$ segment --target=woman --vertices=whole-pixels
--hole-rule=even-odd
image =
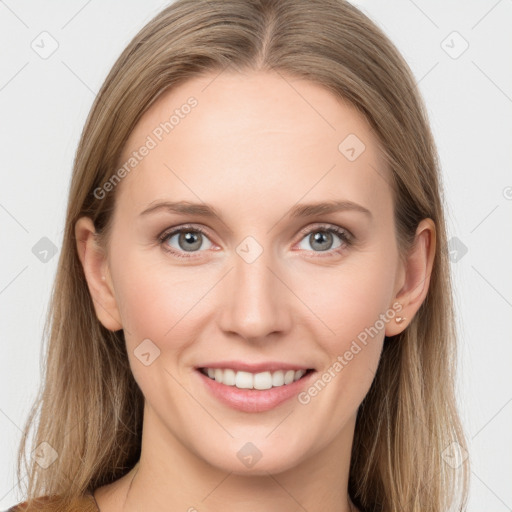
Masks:
[[[457,449],[467,449],[454,397],[455,336],[441,186],[436,151],[425,111],[409,68],[387,37],[362,12],[342,0],[179,0],[158,14],[131,42],[114,65],[93,106],[77,150],[68,205],[65,234],[51,306],[47,368],[44,386],[27,422],[27,432],[41,406],[26,492],[29,510],[153,511],[170,510],[447,511],[451,506],[466,507],[469,463],[453,464]],[[18,477],[25,448],[23,441],[19,454]]]

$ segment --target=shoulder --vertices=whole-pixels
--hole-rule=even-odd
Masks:
[[[42,496],[30,501],[24,501],[16,504],[4,512],[99,512],[96,502],[92,494],[88,493],[84,495],[74,498],[70,501],[66,501],[61,495]]]

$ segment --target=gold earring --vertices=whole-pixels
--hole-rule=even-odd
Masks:
[[[406,317],[401,317],[399,316],[395,318],[396,323],[399,324],[403,322],[405,319],[406,321]]]

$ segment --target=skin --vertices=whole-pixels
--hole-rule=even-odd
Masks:
[[[369,389],[377,368],[385,336],[393,336],[405,329],[427,295],[435,248],[435,226],[429,218],[418,225],[416,243],[404,262],[399,259],[394,222],[390,175],[368,123],[355,109],[316,84],[274,73],[255,72],[244,75],[225,72],[197,77],[160,96],[138,123],[125,146],[121,162],[142,145],[153,130],[193,95],[199,103],[116,187],[117,201],[108,255],[102,252],[94,239],[94,224],[84,216],[76,224],[77,247],[99,320],[110,330],[124,329],[131,370],[145,397],[141,460],[127,475],[93,493],[102,512],[149,510],[250,511],[297,511],[350,512],[347,490],[350,456],[358,408]],[[319,378],[350,347],[353,340],[395,304],[400,302],[405,322],[389,321],[307,405],[294,398],[269,411],[258,413],[239,412],[222,404],[210,395],[193,368],[208,360],[286,361],[317,369]],[[286,216],[293,205],[340,199],[354,201],[371,211],[371,217],[353,210],[293,219]],[[182,200],[213,205],[223,219],[164,212],[143,216],[138,215],[155,200]],[[190,254],[177,234],[159,246],[157,236],[170,228],[190,223],[206,230],[201,247]],[[313,234],[333,225],[349,230],[356,242],[336,252],[342,242],[335,233],[319,246],[301,229],[310,227]],[[337,148],[348,134],[356,134],[367,148],[351,162]],[[160,355],[147,367],[134,355],[135,348],[147,337],[160,349]],[[253,237],[264,252],[250,264],[235,251],[247,235]],[[250,440],[263,455],[250,469],[242,464],[236,454]],[[166,252],[164,244],[187,256],[183,259]]]

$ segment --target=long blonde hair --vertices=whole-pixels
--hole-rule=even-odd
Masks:
[[[397,239],[402,256],[411,245],[419,221],[430,217],[436,224],[437,246],[428,295],[408,327],[398,336],[385,339],[381,359],[373,384],[358,411],[349,476],[349,493],[354,503],[365,511],[445,512],[452,506],[465,509],[469,484],[469,462],[456,467],[446,463],[443,454],[457,446],[464,454],[467,446],[457,409],[455,392],[456,346],[451,282],[438,158],[425,109],[410,69],[393,44],[369,18],[344,0],[179,0],[163,10],[137,34],[117,60],[97,96],[86,123],[77,150],[70,189],[63,242],[44,333],[47,344],[44,365],[44,383],[29,414],[24,432],[36,425],[33,447],[41,447],[58,457],[45,469],[33,458],[26,460],[27,433],[22,439],[18,455],[17,475],[21,486],[23,465],[29,479],[24,492],[28,500],[44,495],[58,494],[68,501],[118,479],[133,467],[140,455],[144,398],[130,371],[122,329],[115,332],[105,329],[97,318],[77,251],[74,227],[79,217],[90,216],[107,251],[116,191],[99,200],[93,191],[103,185],[117,168],[121,150],[136,123],[160,93],[198,75],[228,69],[243,72],[261,70],[311,80],[351,103],[365,116],[381,144],[392,175]]]

